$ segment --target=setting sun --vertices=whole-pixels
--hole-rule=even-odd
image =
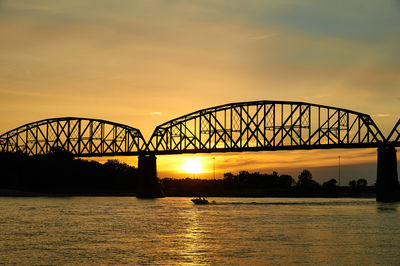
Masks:
[[[195,174],[202,173],[203,171],[202,167],[202,163],[197,159],[189,159],[191,160],[187,160],[182,166],[181,169],[187,173]]]

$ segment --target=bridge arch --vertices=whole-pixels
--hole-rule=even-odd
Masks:
[[[350,148],[375,147],[386,140],[371,117],[367,114],[345,109],[302,102],[276,101],[253,101],[227,104],[200,110],[171,120],[156,127],[148,144],[148,151],[157,154],[244,151],[279,150],[339,148]]]
[[[387,139],[387,140],[389,143],[393,143],[396,146],[400,146],[400,119],[399,119],[390,133]]]
[[[94,156],[131,155],[138,154],[147,146],[139,129],[125,125],[103,120],[86,118],[70,117],[63,117],[59,118],[46,119],[26,124],[0,135],[0,152],[21,152],[25,154],[32,155],[46,154],[56,147],[70,152],[76,157]]]

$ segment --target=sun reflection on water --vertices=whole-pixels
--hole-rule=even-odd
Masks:
[[[204,223],[198,223],[202,216],[198,213],[202,211],[198,208],[203,206],[193,206],[193,208],[189,208],[186,213],[187,219],[187,223],[186,234],[184,235],[184,239],[185,243],[184,248],[181,252],[182,256],[186,258],[191,262],[187,265],[195,265],[204,264],[206,261],[206,256],[207,252],[210,248],[207,244],[204,237],[206,233],[205,228],[201,225]]]

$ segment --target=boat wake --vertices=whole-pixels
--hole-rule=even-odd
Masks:
[[[219,205],[252,205],[263,206],[261,205],[270,206],[340,206],[353,205],[355,204],[360,205],[364,205],[375,204],[375,202],[372,202],[360,200],[361,201],[339,201],[321,202],[317,201],[307,202],[239,202],[241,201],[235,202],[234,202],[213,201],[208,204]]]

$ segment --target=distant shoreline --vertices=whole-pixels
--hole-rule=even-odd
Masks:
[[[34,192],[18,190],[10,189],[0,189],[0,197],[136,197],[136,193],[127,193],[109,192],[77,193],[52,193]],[[373,193],[361,193],[358,195],[339,195],[335,196],[313,195],[271,195],[267,196],[247,195],[236,195],[232,194],[228,195],[205,195],[208,197],[222,198],[226,197],[249,198],[375,198],[377,194]],[[164,197],[195,197],[195,195],[173,195],[171,194]]]
[[[98,193],[100,192],[92,193],[53,193],[35,192],[18,190],[10,189],[0,189],[0,197],[65,197],[86,196],[91,196],[95,197],[99,196],[116,197],[136,197],[136,193],[112,193],[108,192]]]

